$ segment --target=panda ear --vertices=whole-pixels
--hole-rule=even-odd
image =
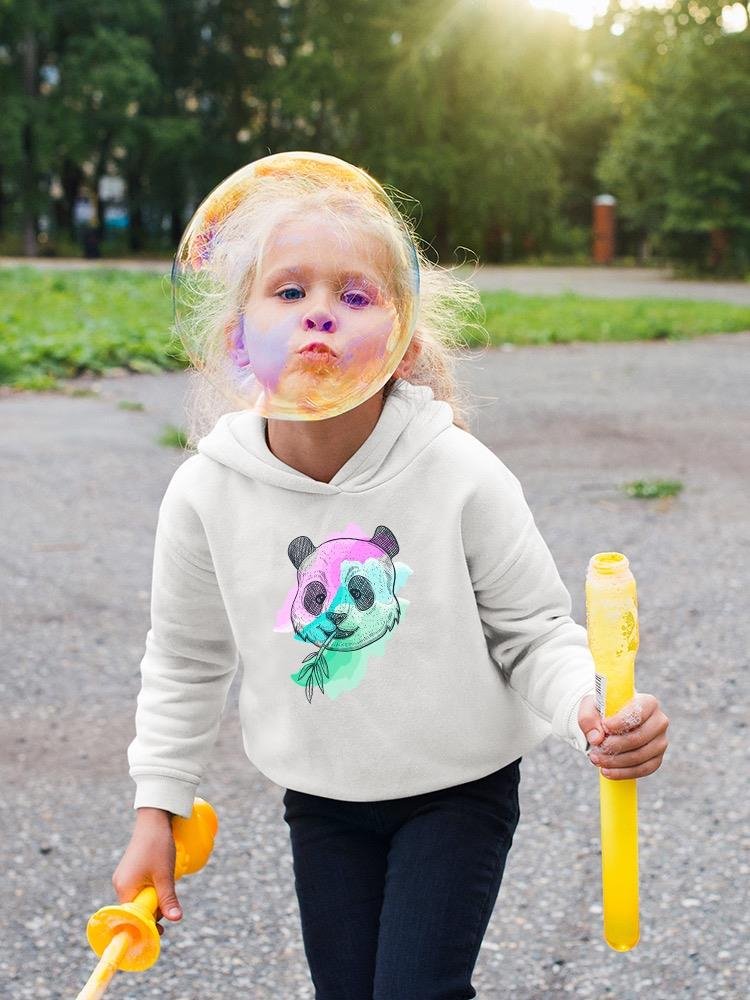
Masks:
[[[309,537],[305,536],[298,536],[289,543],[288,550],[288,555],[294,566],[298,569],[301,563],[315,550],[315,546]]]
[[[399,545],[393,533],[385,526],[380,525],[376,528],[371,540],[375,544],[388,554],[392,559],[399,551]]]

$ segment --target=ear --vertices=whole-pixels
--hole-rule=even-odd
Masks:
[[[376,529],[370,541],[380,548],[392,558],[399,553],[399,545],[394,535],[388,527],[380,525]]]
[[[249,365],[250,361],[245,339],[244,323],[244,319],[241,314],[235,324],[228,324],[225,328],[225,336],[228,352],[231,359],[237,367],[242,368]]]
[[[288,556],[297,570],[301,564],[311,553],[315,551],[315,546],[309,537],[305,536],[298,536],[289,543],[288,550]]]
[[[405,354],[394,373],[394,377],[408,379],[414,367],[416,361],[422,349],[421,343],[414,339],[412,339]]]

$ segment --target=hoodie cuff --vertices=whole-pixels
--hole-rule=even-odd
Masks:
[[[560,729],[553,725],[553,732],[569,745],[583,754],[586,754],[590,746],[586,736],[579,725],[577,720],[579,707],[582,700],[588,695],[595,697],[595,688],[592,683],[573,694],[569,701],[556,715],[556,719],[560,720]]]
[[[170,776],[151,774],[143,774],[136,776],[132,776],[137,786],[133,807],[134,811],[141,807],[149,807],[162,809],[188,819],[192,814],[193,804],[198,784]]]

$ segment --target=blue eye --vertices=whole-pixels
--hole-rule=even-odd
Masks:
[[[343,301],[348,305],[357,309],[366,307],[372,303],[372,297],[365,292],[353,290],[346,290],[341,293]],[[291,286],[282,289],[274,294],[283,301],[298,301],[306,295],[301,288]]]
[[[360,308],[370,304],[370,298],[365,294],[361,292],[350,291],[344,293],[344,300],[350,305],[356,308]]]

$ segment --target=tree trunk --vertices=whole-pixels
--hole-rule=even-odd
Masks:
[[[127,173],[127,198],[129,222],[129,231],[128,236],[130,249],[135,252],[142,250],[144,245],[144,234],[142,204],[142,178],[138,171],[134,170]]]
[[[33,30],[30,26],[25,32],[22,47],[22,68],[23,90],[25,97],[25,121],[22,128],[22,213],[23,251],[25,256],[35,256],[38,248],[37,239],[37,180],[35,139],[32,118],[36,90],[38,53],[37,42]]]
[[[71,240],[75,241],[78,235],[74,218],[74,207],[84,173],[78,165],[66,157],[63,162],[61,172],[61,185],[63,189],[63,199],[65,211],[65,225],[68,230]]]
[[[176,250],[182,236],[182,219],[180,210],[176,208],[172,208],[170,213],[171,229],[171,237],[173,245]]]

